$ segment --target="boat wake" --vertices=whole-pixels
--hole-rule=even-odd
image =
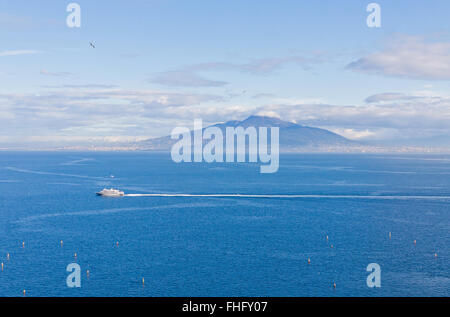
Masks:
[[[286,198],[290,199],[295,198],[308,198],[341,199],[356,199],[401,200],[407,200],[411,199],[422,200],[450,200],[450,196],[416,196],[394,195],[318,195],[276,194],[272,195],[260,194],[170,194],[159,193],[155,194],[125,194],[124,197],[195,197],[218,198]]]

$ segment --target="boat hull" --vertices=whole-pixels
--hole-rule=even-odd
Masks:
[[[123,194],[107,194],[101,193],[97,193],[95,194],[99,196],[112,197],[121,197],[125,195]]]
[[[122,191],[117,190],[110,188],[112,189],[106,189],[106,188],[101,191],[96,193],[96,195],[100,196],[113,197],[119,197],[124,196],[124,192]]]

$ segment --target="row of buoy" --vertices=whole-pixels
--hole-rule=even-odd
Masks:
[[[11,260],[10,259],[10,253],[7,253],[6,256],[7,261]],[[1,271],[4,271],[4,262],[1,262]],[[88,279],[90,276],[90,270],[87,270],[86,273]],[[62,248],[64,244],[63,240],[60,240],[60,245]],[[119,247],[119,241],[115,241],[115,246]],[[25,241],[23,241],[22,244],[22,248],[25,248]],[[75,251],[74,256],[75,260],[77,260],[77,254]],[[26,296],[26,290],[23,290],[23,296]],[[142,278],[142,284],[144,285],[145,283],[144,278]]]
[[[64,244],[63,240],[60,240],[60,245],[62,248]],[[25,248],[25,241],[23,241],[22,244],[22,248]],[[119,241],[116,241],[115,244],[118,248],[119,245]],[[9,258],[9,254],[8,252],[8,256]]]
[[[416,247],[417,244],[417,242],[416,238],[413,242],[413,243]],[[389,231],[389,239],[391,239],[392,235],[391,231],[390,233]],[[436,253],[434,253],[434,257],[437,258],[438,256],[438,254]]]
[[[7,261],[11,260],[10,259],[10,255],[11,254],[7,253],[6,258]],[[2,261],[1,266],[1,271],[5,270],[4,269],[4,264]]]
[[[87,278],[91,277],[90,276],[90,272],[88,269],[86,272]],[[145,286],[145,280],[146,279],[142,278],[142,284],[144,288]],[[5,270],[4,269],[4,264],[2,261],[1,266],[1,271]],[[10,255],[8,252],[6,257],[7,257],[8,262],[10,259]],[[309,264],[311,264],[311,260],[309,257],[307,260],[308,265]],[[389,232],[389,239],[393,238],[392,237],[392,234],[393,233]],[[116,241],[115,246],[118,247],[119,247],[119,241]],[[25,248],[25,241],[23,241],[22,244],[22,248]],[[329,237],[330,236],[326,235],[326,240],[328,243],[329,239]],[[77,253],[74,253],[74,257],[76,261],[77,258]],[[434,253],[434,257],[436,258],[438,257],[438,253]],[[60,243],[61,247],[63,247],[63,240],[61,240]],[[336,283],[334,282],[333,284],[333,288],[336,289]],[[23,295],[25,296],[26,294],[26,290],[23,290]],[[415,246],[417,243],[417,241],[415,240],[413,242]],[[333,244],[331,244],[330,247],[333,248]]]
[[[333,282],[333,288],[336,289],[336,284],[337,283]],[[326,236],[326,240],[328,243],[329,239],[329,237],[327,234]],[[333,248],[333,244],[330,244],[330,248]],[[309,261],[308,263],[310,263]]]
[[[389,232],[389,239],[393,238],[392,237],[392,232]],[[311,264],[311,261],[309,257],[307,260],[308,265],[309,264]],[[329,237],[327,234],[326,236],[326,240],[328,243],[329,239]],[[333,286],[333,288],[336,289],[336,284],[334,281]],[[437,258],[438,256],[438,254],[436,253],[434,253],[434,257]],[[417,241],[415,240],[413,241],[414,245],[417,245]],[[330,247],[333,248],[333,244],[331,244]]]

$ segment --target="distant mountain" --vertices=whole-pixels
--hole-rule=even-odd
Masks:
[[[225,129],[228,127],[236,127],[240,126],[244,128],[251,127],[259,128],[260,127],[279,127],[279,131],[280,151],[287,152],[293,152],[311,150],[325,151],[329,148],[344,148],[358,145],[358,143],[347,139],[337,134],[324,129],[305,126],[298,124],[281,120],[276,118],[263,116],[251,116],[242,121],[235,120],[213,125],[214,126],[220,128],[225,136]],[[135,147],[142,150],[170,151],[172,145],[178,141],[173,139],[169,136],[155,138],[142,141],[136,143]]]

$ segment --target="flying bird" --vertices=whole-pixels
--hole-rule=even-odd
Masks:
[[[94,48],[95,48],[95,45],[91,42],[89,42],[91,47]]]

